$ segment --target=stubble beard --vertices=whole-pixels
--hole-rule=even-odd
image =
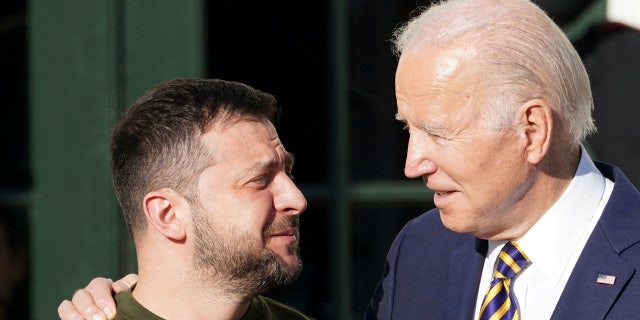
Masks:
[[[269,248],[265,248],[258,253],[254,252],[254,245],[263,241],[272,230],[280,230],[284,228],[297,227],[299,222],[299,217],[289,217],[273,224],[263,231],[263,238],[257,240],[255,236],[235,230],[229,231],[224,237],[211,222],[202,213],[194,213],[195,248],[194,257],[194,264],[199,276],[204,282],[215,286],[229,294],[252,296],[262,293],[276,286],[288,285],[298,277],[302,267],[302,262],[299,257],[299,246],[298,241],[287,246],[287,253],[295,255],[296,262],[290,265]]]

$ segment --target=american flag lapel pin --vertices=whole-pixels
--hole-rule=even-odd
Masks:
[[[612,275],[610,275],[599,273],[596,282],[600,284],[614,285],[615,283],[616,277]]]

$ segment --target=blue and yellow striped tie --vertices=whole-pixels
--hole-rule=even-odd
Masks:
[[[479,320],[500,320],[505,319],[514,320],[519,319],[519,314],[517,301],[511,290],[511,279],[527,265],[530,261],[526,255],[520,250],[517,244],[508,241],[500,252],[496,269],[493,276],[489,289],[486,294],[481,307]]]

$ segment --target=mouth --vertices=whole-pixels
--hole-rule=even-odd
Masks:
[[[297,244],[299,240],[299,218],[300,217],[296,216],[288,219],[284,219],[276,221],[271,225],[264,231],[264,239],[269,242],[273,244],[282,244],[286,246]]]
[[[443,208],[442,207],[447,205],[447,203],[451,202],[457,192],[458,191],[452,191],[434,190],[434,205],[439,208]]]
[[[433,191],[435,195],[444,196],[448,195],[455,192],[455,190],[452,190],[440,189],[436,186],[430,186],[428,182],[425,178],[425,185],[429,190]]]
[[[289,229],[278,231],[273,232],[268,235],[270,237],[293,237],[297,236],[298,231],[297,228],[293,228]]]

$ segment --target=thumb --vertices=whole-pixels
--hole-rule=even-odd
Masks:
[[[133,274],[129,274],[113,283],[112,287],[114,292],[116,293],[128,290],[136,283],[138,279],[138,275],[131,273]]]

